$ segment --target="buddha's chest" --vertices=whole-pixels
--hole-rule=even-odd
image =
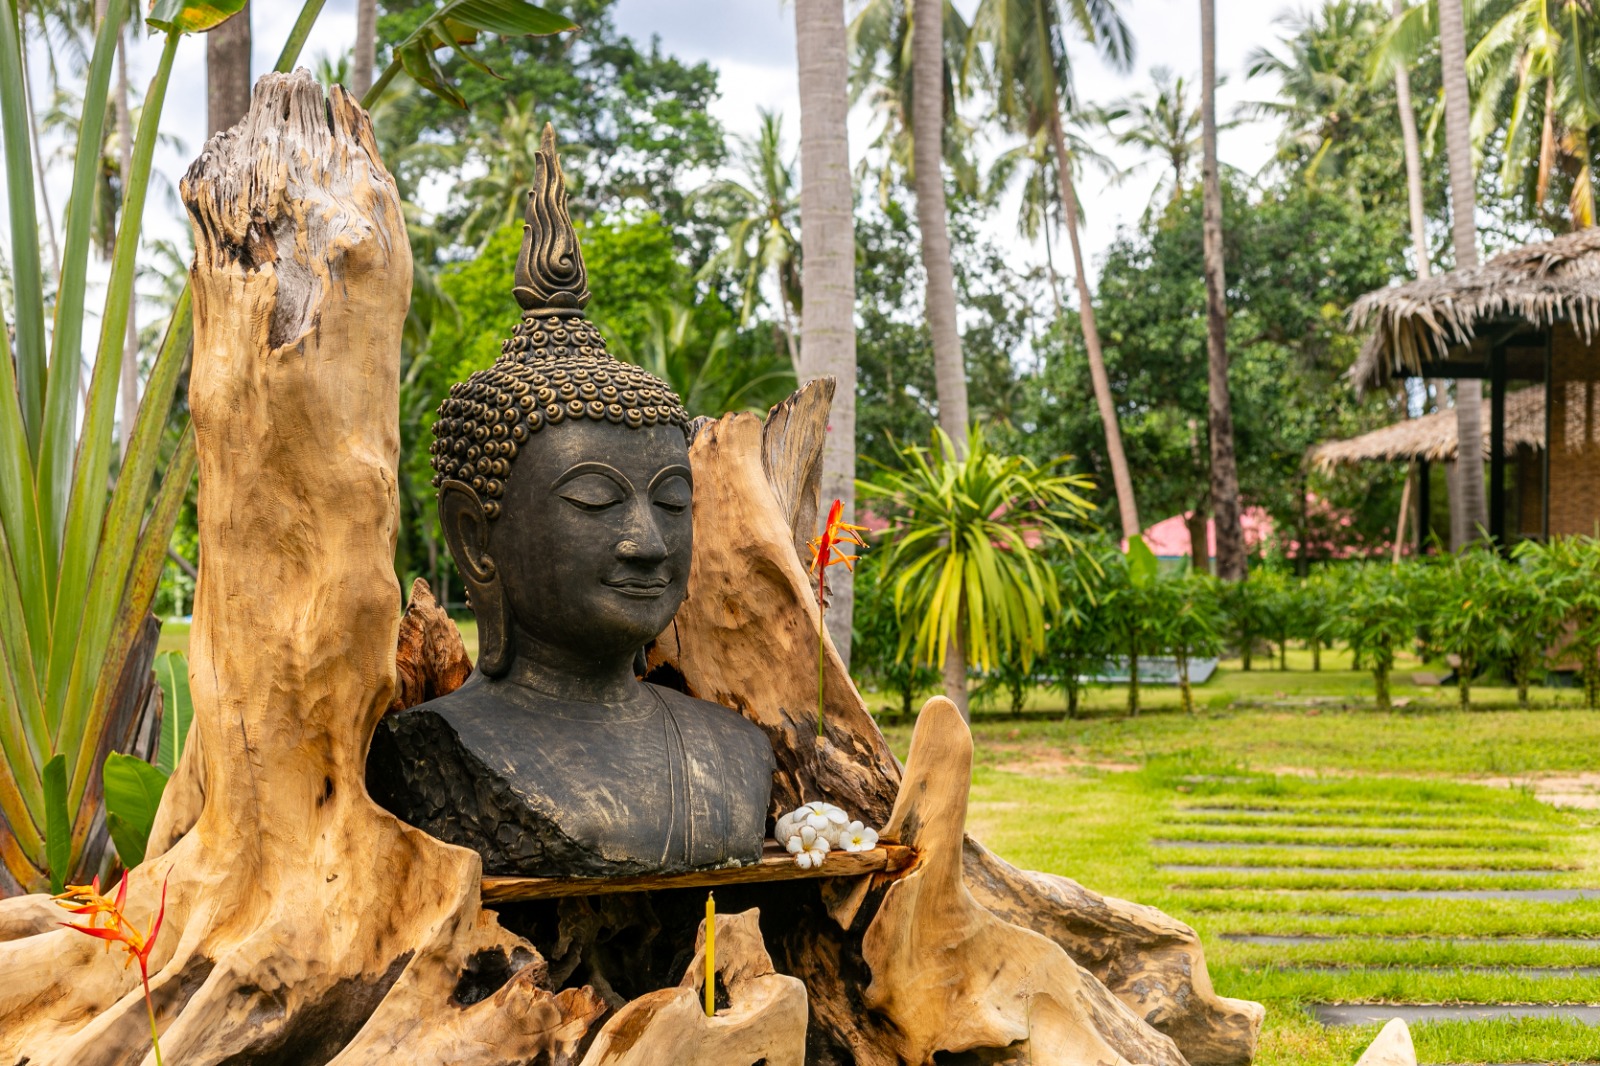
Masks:
[[[767,759],[753,759],[744,732],[728,733],[723,723],[660,706],[623,720],[596,721],[545,714],[479,716],[458,731],[461,744],[498,779],[496,803],[502,820],[494,835],[548,834],[551,840],[541,850],[587,872],[678,869],[757,860],[763,835],[771,768]]]

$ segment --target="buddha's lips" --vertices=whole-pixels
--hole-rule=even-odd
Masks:
[[[652,598],[661,596],[669,586],[669,581],[664,578],[659,579],[625,579],[605,582],[608,586],[626,595],[644,598]]]

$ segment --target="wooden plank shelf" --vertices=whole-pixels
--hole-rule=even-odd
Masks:
[[[608,878],[578,878],[485,876],[482,880],[482,899],[487,903],[523,901],[700,887],[713,888],[728,885],[824,878],[855,877],[881,873],[896,874],[911,865],[915,855],[911,848],[889,843],[865,852],[832,851],[818,868],[802,869],[782,846],[769,839],[758,864],[661,875],[643,875]]]

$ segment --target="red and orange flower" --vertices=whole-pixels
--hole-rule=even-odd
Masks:
[[[827,607],[826,574],[827,568],[841,563],[852,573],[856,555],[839,551],[840,544],[849,544],[863,548],[867,547],[860,535],[867,528],[842,521],[843,505],[841,500],[835,500],[830,509],[827,521],[821,534],[809,541],[813,556],[809,572],[816,576],[819,614],[817,670],[818,684],[817,695],[818,705],[817,730],[819,738],[824,735],[825,626],[824,618]]]
[[[161,1066],[162,1060],[156,1023],[149,987],[149,957],[164,920],[167,885],[163,882],[160,907],[149,928],[141,932],[124,911],[131,876],[130,872],[123,876],[114,900],[102,894],[98,876],[88,885],[67,886],[66,891],[52,898],[71,914],[87,918],[87,924],[62,922],[65,927],[105,941],[108,953],[114,944],[123,948],[128,955],[123,967],[138,961],[150,1025],[156,1063]]]

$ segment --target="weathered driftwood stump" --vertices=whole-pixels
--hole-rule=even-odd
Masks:
[[[678,947],[656,984],[626,997],[571,955],[574,922],[601,912],[578,899],[555,941],[483,906],[478,857],[407,827],[370,802],[363,781],[367,744],[382,713],[459,685],[463,663],[453,626],[417,589],[403,629],[395,574],[398,352],[412,272],[399,201],[362,111],[338,88],[329,100],[306,73],[263,78],[244,123],[212,140],[182,185],[195,227],[195,356],[190,397],[199,455],[202,561],[191,649],[193,739],[168,790],[147,861],[130,874],[129,913],[145,924],[167,884],[167,919],[154,953],[152,986],[164,1054],[173,1064],[558,1063],[924,1063],[940,1052],[974,1052],[985,1063],[1247,1063],[1262,1013],[1258,1006],[1215,996],[1194,933],[1156,911],[1099,897],[1068,880],[1017,871],[963,836],[972,741],[947,701],[932,700],[919,723],[904,776],[832,651],[826,666],[827,737],[814,736],[816,607],[800,556],[817,514],[817,474],[831,385],[813,383],[763,420],[739,414],[702,426],[692,450],[697,537],[689,601],[650,655],[655,677],[739,710],[767,732],[779,757],[774,809],[817,797],[841,804],[917,853],[911,865],[857,878],[737,886],[718,922],[718,1013],[700,1009],[703,926],[671,891],[636,897]],[[0,902],[0,1063],[95,1065],[153,1062],[137,977],[93,940],[56,927],[57,910],[37,895]]]

